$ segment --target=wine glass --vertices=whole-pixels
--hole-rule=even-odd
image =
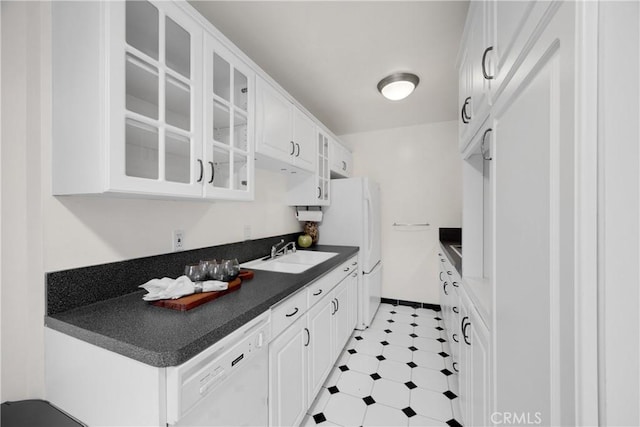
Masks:
[[[192,264],[185,266],[185,274],[192,282],[196,283],[202,281],[206,276],[206,271],[203,269],[201,264]]]

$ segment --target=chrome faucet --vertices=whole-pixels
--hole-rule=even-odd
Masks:
[[[285,254],[289,253],[289,246],[291,246],[291,251],[295,253],[296,251],[296,247],[295,242],[292,241],[285,244],[284,239],[281,239],[281,241],[275,245],[274,244],[271,248],[270,258],[272,259],[277,257],[280,253],[281,251],[284,255]]]

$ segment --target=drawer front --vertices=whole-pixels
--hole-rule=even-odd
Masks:
[[[292,324],[307,311],[308,307],[307,302],[307,292],[304,290],[298,292],[272,308],[271,310],[272,328],[272,336],[274,338]]]

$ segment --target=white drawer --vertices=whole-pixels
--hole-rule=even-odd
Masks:
[[[308,308],[307,301],[307,293],[305,289],[303,289],[272,308],[271,311],[272,337],[274,338],[277,336],[306,312]]]

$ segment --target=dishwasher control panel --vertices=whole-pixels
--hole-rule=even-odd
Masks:
[[[266,345],[269,341],[270,327],[268,312],[266,316],[260,316],[242,327],[208,349],[181,365],[167,370],[167,402],[168,420],[170,424],[181,418],[185,414],[200,400],[219,386],[223,386],[226,380],[237,371],[241,369],[257,354],[268,350]]]

